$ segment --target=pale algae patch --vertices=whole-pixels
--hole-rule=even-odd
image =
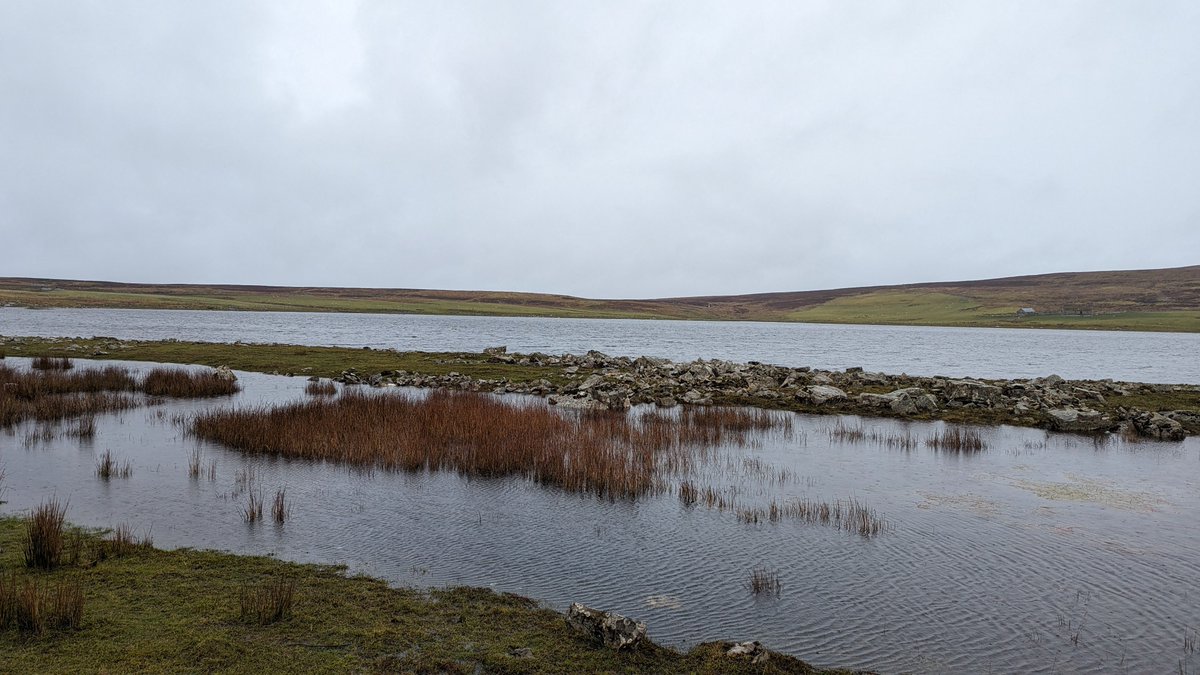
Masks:
[[[924,499],[915,506],[922,509],[932,509],[942,507],[949,507],[957,509],[965,509],[985,518],[989,518],[998,514],[1000,510],[999,503],[974,494],[942,494],[924,491],[918,491],[919,495]]]
[[[1072,474],[1066,474],[1067,482],[1047,482],[1018,479],[1011,481],[1014,486],[1030,491],[1044,499],[1055,501],[1069,501],[1094,503],[1121,509],[1142,512],[1152,512],[1169,503],[1158,495],[1146,492],[1124,489],[1111,482],[1080,477]]]

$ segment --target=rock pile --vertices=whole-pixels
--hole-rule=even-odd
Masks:
[[[561,376],[524,381],[476,378],[456,372],[433,376],[394,370],[367,376],[348,369],[337,379],[343,383],[382,386],[444,387],[462,390],[547,396],[551,404],[573,408],[618,410],[649,403],[664,407],[685,404],[739,403],[812,412],[845,413],[927,419],[948,418],[1033,426],[1078,433],[1098,433],[1122,429],[1161,440],[1180,440],[1190,433],[1200,433],[1200,415],[1186,411],[1160,412],[1108,405],[1108,397],[1181,391],[1200,392],[1200,387],[1095,381],[1069,381],[1055,375],[1023,380],[990,380],[899,375],[867,372],[860,368],[832,371],[702,359],[684,363],[649,357],[612,357],[593,350],[584,355],[514,354],[499,346],[486,351],[489,363],[558,368]]]

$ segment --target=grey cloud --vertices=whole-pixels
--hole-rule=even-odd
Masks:
[[[265,3],[93,3],[9,2],[0,5],[0,274],[124,280],[505,289],[616,297],[754,292],[1006,275],[1061,270],[1194,265],[1200,246],[1200,192],[1200,11],[1191,3],[984,2],[980,3],[564,3],[290,3],[285,10]]]

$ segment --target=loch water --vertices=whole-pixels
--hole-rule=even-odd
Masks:
[[[88,337],[99,336],[144,340],[174,339],[215,342],[248,342],[383,348],[425,351],[480,351],[488,346],[505,345],[513,352],[582,353],[594,349],[615,356],[656,356],[682,362],[700,358],[832,369],[860,366],[870,371],[898,374],[1017,379],[1057,374],[1068,379],[1111,379],[1140,382],[1200,384],[1200,334],[997,328],[967,328],[743,322],[683,321],[320,313],[163,310],[0,308],[0,336]]]
[[[969,455],[940,452],[919,443],[905,450],[873,442],[842,442],[833,430],[860,427],[881,437],[929,438],[944,424],[777,413],[791,419],[792,433],[765,432],[746,447],[726,446],[698,479],[749,505],[776,499],[858,500],[887,520],[889,529],[875,538],[795,520],[746,524],[729,511],[685,506],[671,493],[622,502],[566,492],[515,478],[477,478],[449,472],[368,472],[331,464],[253,457],[190,437],[174,419],[215,407],[272,404],[303,399],[304,379],[238,372],[244,390],[236,396],[198,401],[177,400],[98,417],[95,439],[83,442],[30,422],[0,432],[0,461],[6,472],[3,513],[21,514],[54,494],[69,502],[68,520],[95,528],[127,524],[152,533],[155,545],[274,555],[287,560],[334,563],[402,585],[467,584],[527,595],[560,610],[575,600],[647,621],[653,640],[684,648],[710,639],[757,640],[820,665],[922,673],[1005,672],[1198,672],[1200,659],[1184,647],[1200,625],[1200,439],[1171,443],[1094,439],[1014,427],[979,427],[988,449]],[[293,510],[286,525],[242,522],[238,475],[253,469],[267,495],[284,486]],[[747,585],[753,569],[774,571],[783,585],[779,597],[753,596]],[[106,450],[134,467],[131,478],[97,479],[96,458]],[[216,465],[215,480],[189,478],[188,457],[195,448]],[[421,396],[423,392],[392,389],[383,394]],[[9,356],[5,363],[26,368],[28,360]],[[150,364],[118,363],[137,372]]]

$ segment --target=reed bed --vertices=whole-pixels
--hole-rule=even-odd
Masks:
[[[129,461],[120,462],[112,455],[111,450],[106,449],[98,461],[96,471],[96,476],[104,480],[109,480],[113,478],[129,478],[132,474],[132,465]]]
[[[936,433],[925,441],[926,446],[937,450],[955,453],[973,453],[985,450],[988,446],[980,434],[974,429],[959,426],[955,426]]]
[[[141,389],[147,394],[153,396],[165,396],[175,398],[198,398],[230,395],[240,391],[240,385],[234,380],[225,378],[213,371],[197,371],[180,368],[153,368],[142,378]]]
[[[68,370],[74,367],[72,360],[66,357],[59,357],[39,356],[31,360],[31,367],[36,370]]]
[[[240,590],[240,616],[242,621],[262,625],[269,625],[291,617],[296,588],[295,580],[275,579],[256,587],[247,585]]]
[[[51,421],[131,408],[141,404],[138,400],[124,393],[136,389],[136,383],[126,369],[111,367],[73,371],[19,370],[0,363],[0,427],[11,426],[26,420]]]
[[[67,505],[56,498],[52,498],[37,507],[28,518],[26,533],[23,543],[24,564],[28,567],[49,571],[58,567],[61,561],[64,541],[64,524]]]
[[[313,381],[308,382],[304,390],[306,394],[314,396],[334,396],[337,392],[337,386],[331,381],[323,380]]]
[[[89,440],[94,439],[96,431],[96,424],[95,415],[86,415],[78,419],[74,425],[69,426],[66,432],[67,436],[83,440]]]
[[[688,465],[698,439],[714,442],[744,441],[749,432],[745,422],[759,416],[719,413],[715,415],[689,414],[672,424],[618,413],[562,413],[538,403],[508,403],[488,395],[438,390],[421,399],[399,395],[351,392],[334,399],[315,399],[282,406],[208,412],[193,419],[190,431],[197,436],[249,453],[344,463],[372,469],[417,471],[450,470],[473,476],[522,476],[539,483],[611,498],[633,498],[665,490],[664,475]]]
[[[680,483],[678,487],[678,496],[682,504],[686,507],[690,507],[696,504],[699,498],[699,492],[695,485],[690,481],[685,480]]]
[[[782,588],[782,584],[776,571],[760,567],[752,570],[748,583],[748,587],[754,596],[767,595],[777,597],[781,594]]]

